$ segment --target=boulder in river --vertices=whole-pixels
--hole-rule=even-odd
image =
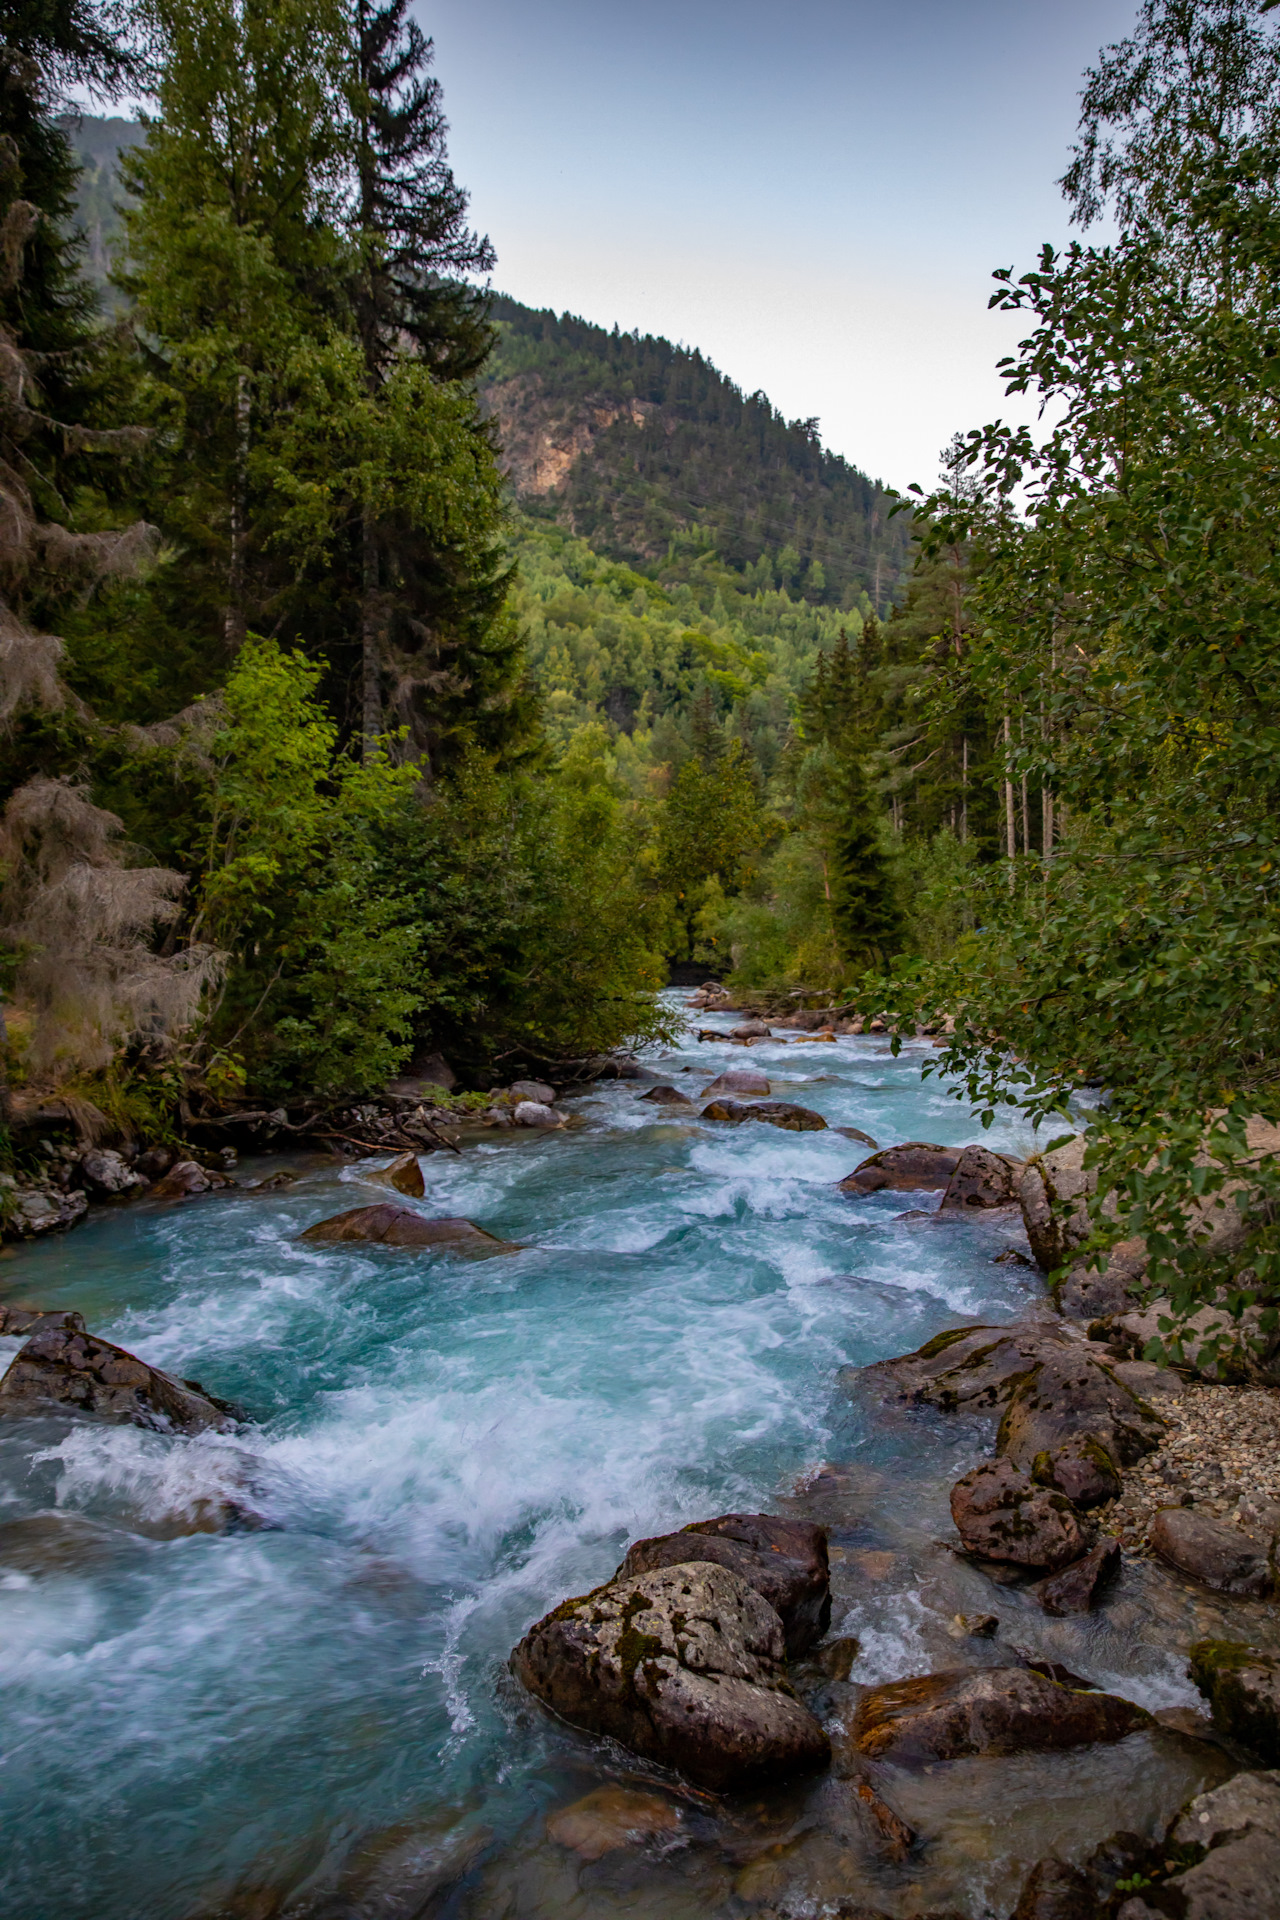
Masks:
[[[1241,1774],[1192,1800],[1174,1822],[1152,1865],[1162,1877],[1122,1903],[1116,1920],[1162,1920],[1174,1913],[1182,1920],[1275,1920],[1280,1914],[1280,1775],[1254,1772]],[[1180,1872],[1169,1868],[1186,1861]]]
[[[692,1108],[693,1103],[688,1096],[673,1086],[659,1084],[637,1097],[643,1101],[672,1106]]]
[[[629,1550],[615,1578],[624,1579],[662,1567],[698,1562],[715,1563],[730,1569],[769,1602],[782,1620],[788,1657],[797,1657],[822,1638],[830,1624],[831,1606],[826,1528],[806,1522],[758,1514],[734,1514],[692,1524],[677,1532],[639,1540]]]
[[[784,1630],[776,1611],[738,1575],[714,1563],[678,1565],[615,1581],[557,1607],[529,1630],[512,1654],[512,1670],[528,1689],[563,1719],[590,1732],[609,1736],[647,1758],[675,1768],[714,1791],[774,1781],[787,1773],[822,1767],[830,1757],[829,1741],[820,1724],[793,1695],[786,1675]]]
[[[908,1191],[946,1189],[961,1158],[961,1151],[930,1143],[910,1142],[878,1151],[863,1161],[839,1183],[841,1191],[867,1193],[883,1190]]]
[[[0,1306],[0,1337],[28,1337],[47,1329],[59,1329],[84,1333],[85,1325],[82,1315],[75,1310],[49,1310],[32,1307],[15,1306]]]
[[[727,1070],[711,1081],[702,1091],[702,1098],[715,1098],[721,1095],[737,1095],[768,1096],[771,1091],[770,1081],[764,1073],[740,1068],[740,1070]]]
[[[48,1328],[35,1334],[15,1357],[0,1382],[0,1413],[29,1413],[55,1407],[149,1428],[192,1433],[211,1428],[225,1432],[235,1424],[229,1408],[194,1382],[176,1379],[120,1348],[76,1328]]]
[[[388,1185],[408,1197],[421,1198],[425,1193],[425,1183],[417,1153],[407,1151],[396,1156],[387,1166],[367,1172],[364,1176],[374,1182]]]
[[[882,1384],[903,1397],[938,1407],[942,1411],[988,1412],[1007,1404],[1021,1379],[1042,1360],[1088,1348],[1077,1330],[1056,1320],[1035,1319],[995,1326],[980,1324],[951,1329],[934,1337],[917,1351],[859,1370],[859,1377]]]
[[[149,1197],[153,1199],[179,1199],[211,1191],[235,1187],[237,1183],[227,1175],[201,1166],[193,1160],[177,1161],[164,1176],[150,1189]]]
[[[654,1793],[616,1784],[603,1785],[548,1817],[547,1836],[556,1843],[574,1851],[587,1861],[594,1861],[615,1850],[678,1832],[682,1819],[680,1809],[669,1800]]]
[[[757,1039],[770,1037],[771,1029],[765,1021],[757,1018],[752,1018],[740,1024],[730,1031],[730,1039]]]
[[[529,1100],[521,1100],[514,1108],[514,1121],[517,1126],[538,1129],[557,1129],[564,1125],[563,1117],[549,1105]]]
[[[962,1151],[946,1188],[941,1205],[942,1210],[992,1209],[1017,1204],[1017,1179],[1021,1172],[1021,1163],[977,1145],[970,1145]]]
[[[1093,1433],[1087,1431],[1052,1450],[1043,1450],[1035,1455],[1030,1470],[1032,1479],[1063,1494],[1083,1511],[1119,1497],[1122,1490],[1121,1474],[1115,1460]]]
[[[841,1126],[833,1129],[833,1131],[848,1139],[855,1140],[869,1147],[874,1151],[878,1149],[878,1142],[871,1136],[865,1132],[853,1126]]]
[[[919,1764],[968,1757],[1065,1750],[1098,1742],[1116,1742],[1150,1721],[1147,1713],[1127,1700],[1098,1691],[1077,1692],[1026,1668],[977,1668],[941,1672],[868,1689],[859,1702],[853,1724],[853,1746],[863,1757],[898,1764]]]
[[[1239,1642],[1205,1638],[1192,1644],[1189,1650],[1189,1673],[1197,1688],[1208,1701],[1215,1727],[1229,1738],[1274,1766],[1280,1766],[1280,1663],[1275,1656]]]
[[[1115,1378],[1099,1357],[1095,1344],[1086,1342],[1038,1361],[1014,1386],[1001,1422],[997,1445],[1016,1465],[1029,1469],[1042,1452],[1052,1452],[1083,1435],[1091,1435],[1119,1465],[1131,1465],[1158,1446],[1168,1430],[1164,1419]]]
[[[390,1203],[356,1208],[313,1224],[299,1236],[303,1241],[328,1244],[354,1242],[413,1248],[440,1248],[469,1253],[496,1253],[510,1250],[510,1243],[501,1241],[463,1217],[429,1217]]]
[[[1093,1542],[1093,1528],[1063,1495],[1037,1485],[1006,1459],[986,1462],[960,1478],[952,1489],[950,1501],[952,1516],[966,1551],[981,1558],[1015,1566],[1056,1571],[1083,1556]]]
[[[1273,1592],[1274,1576],[1266,1551],[1239,1530],[1192,1508],[1170,1506],[1159,1509],[1150,1529],[1149,1542],[1152,1549],[1175,1568],[1213,1590],[1229,1594],[1265,1597]]]
[[[547,1083],[528,1080],[518,1080],[511,1085],[508,1091],[508,1098],[514,1104],[525,1101],[549,1107],[555,1105],[556,1095],[555,1090]]]
[[[709,1103],[702,1109],[701,1118],[738,1124],[748,1121],[758,1121],[791,1131],[826,1131],[827,1121],[817,1112],[789,1102],[773,1101],[744,1102],[720,1098]]]
[[[1046,1613],[1057,1617],[1083,1614],[1092,1610],[1101,1592],[1119,1573],[1121,1561],[1120,1543],[1112,1537],[1102,1540],[1081,1558],[1037,1585],[1033,1591]]]
[[[132,1168],[119,1152],[108,1149],[91,1148],[82,1154],[73,1174],[73,1183],[103,1197],[115,1196],[140,1190],[146,1183],[144,1178]]]

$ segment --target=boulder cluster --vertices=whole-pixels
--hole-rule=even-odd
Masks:
[[[236,1424],[235,1410],[192,1380],[179,1379],[143,1361],[127,1351],[87,1332],[81,1314],[11,1306],[0,1311],[0,1333],[26,1335],[26,1341],[0,1380],[0,1414],[26,1414],[53,1409],[161,1431],[192,1434],[207,1430],[228,1431]]]

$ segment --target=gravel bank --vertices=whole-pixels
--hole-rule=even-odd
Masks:
[[[1097,1511],[1103,1529],[1119,1537],[1127,1552],[1144,1552],[1150,1523],[1158,1508],[1173,1504],[1192,1505],[1265,1541],[1280,1527],[1280,1390],[1187,1383],[1179,1394],[1162,1395],[1152,1401],[1169,1424],[1169,1434],[1156,1452],[1125,1473],[1122,1496]]]

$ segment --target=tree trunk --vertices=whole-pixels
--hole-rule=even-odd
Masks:
[[[962,737],[962,791],[960,815],[960,841],[962,845],[967,844],[968,811],[967,802],[969,747],[967,735]]]
[[[381,673],[378,607],[378,563],[374,515],[367,504],[362,511],[362,593],[361,616],[362,666],[362,720],[363,760],[367,766],[376,755],[382,730]]]
[[[224,635],[228,653],[238,653],[246,637],[245,591],[248,506],[247,502],[251,407],[249,374],[242,368],[237,377],[235,412],[235,451],[231,505],[231,534],[227,605],[224,622]]]
[[[1010,718],[1007,713],[1004,718],[1003,729],[1006,759],[1006,772],[1004,781],[1007,855],[1009,862],[1009,888],[1012,893],[1015,883],[1014,864],[1016,857],[1016,838],[1014,788],[1013,782],[1008,776],[1008,759],[1011,748],[1011,725]]]

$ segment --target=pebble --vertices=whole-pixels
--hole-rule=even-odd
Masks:
[[[1157,1509],[1173,1504],[1192,1505],[1218,1519],[1256,1534],[1240,1511],[1241,1503],[1280,1501],[1280,1389],[1189,1383],[1181,1397],[1159,1400],[1159,1410],[1169,1423],[1169,1433],[1158,1449],[1123,1474],[1124,1488],[1119,1498],[1096,1512],[1102,1529],[1118,1537],[1129,1553],[1144,1551],[1149,1527]]]

